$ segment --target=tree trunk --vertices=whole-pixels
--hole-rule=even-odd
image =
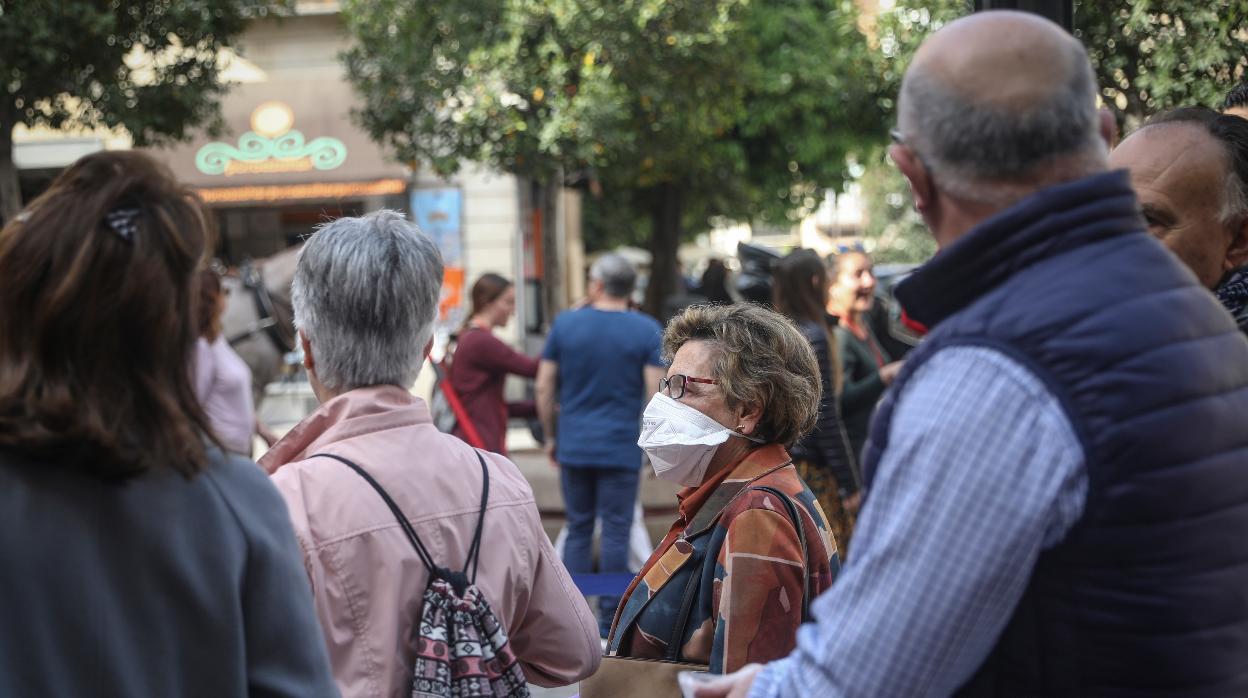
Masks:
[[[15,124],[7,113],[0,112],[0,226],[8,222],[21,210],[22,204],[18,173],[13,157],[13,145],[12,134]]]
[[[560,185],[556,177],[546,176],[540,180],[534,179],[532,185],[532,206],[540,212],[539,219],[542,263],[541,276],[542,283],[541,300],[542,316],[547,327],[554,318],[567,304],[563,296],[564,281],[562,277],[563,264],[560,252],[562,246],[558,238],[563,233],[559,228],[557,201]]]
[[[643,310],[656,318],[661,317],[664,303],[675,291],[677,272],[677,252],[682,235],[683,196],[678,184],[668,182],[653,188],[648,196],[652,225],[649,247],[652,261]]]

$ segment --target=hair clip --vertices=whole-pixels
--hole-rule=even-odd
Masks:
[[[108,225],[119,237],[128,242],[133,242],[135,233],[137,229],[137,219],[141,212],[140,208],[120,208],[110,211],[105,217],[105,221]]]

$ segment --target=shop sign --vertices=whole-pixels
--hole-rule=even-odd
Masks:
[[[439,305],[440,320],[448,326],[455,325],[462,319],[465,280],[462,235],[462,191],[458,188],[414,189],[411,194],[411,206],[416,222],[420,229],[434,241],[442,254],[444,265],[444,276]]]
[[[294,115],[289,106],[281,102],[265,102],[253,112],[250,122],[252,130],[243,134],[236,145],[223,142],[211,142],[200,148],[195,157],[195,165],[203,174],[228,176],[243,174],[303,172],[313,170],[332,170],[342,165],[347,155],[347,149],[340,139],[329,137],[319,137],[307,142],[303,133],[293,129]]]

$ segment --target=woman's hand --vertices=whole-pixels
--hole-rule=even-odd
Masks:
[[[879,369],[879,374],[882,381],[886,386],[891,384],[903,366],[904,361],[897,361],[885,365]]]
[[[746,698],[758,673],[765,667],[761,664],[749,664],[736,672],[719,677],[697,687],[694,693],[694,698]]]

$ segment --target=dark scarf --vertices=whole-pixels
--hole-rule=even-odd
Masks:
[[[1241,329],[1248,333],[1248,267],[1244,267],[1229,273],[1215,291],[1218,299],[1232,315]]]

